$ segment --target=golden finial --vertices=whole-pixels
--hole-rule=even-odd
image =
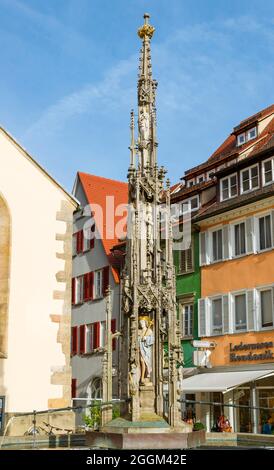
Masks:
[[[151,39],[155,30],[155,28],[147,22],[149,21],[150,15],[146,13],[145,12],[144,17],[145,22],[143,26],[138,29],[138,34],[141,39],[145,39],[147,38]]]

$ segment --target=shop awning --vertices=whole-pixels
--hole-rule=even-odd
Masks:
[[[239,371],[197,374],[197,375],[187,378],[183,380],[183,393],[210,392],[222,392],[224,393],[230,391],[230,390],[246,383],[255,381],[269,376],[274,375],[274,370],[263,370],[257,371],[251,370],[249,371]]]

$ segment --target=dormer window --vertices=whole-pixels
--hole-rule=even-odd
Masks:
[[[234,174],[230,176],[225,178],[223,178],[220,182],[220,195],[221,201],[223,201],[237,196],[238,192],[237,183],[237,174]]]
[[[249,140],[253,139],[257,137],[257,128],[255,127],[251,129],[247,132],[247,140]]]
[[[184,201],[183,202],[181,205],[181,214],[185,214],[191,212],[193,212],[199,209],[199,196],[197,195]]]
[[[237,144],[238,146],[242,145],[250,140],[251,140],[257,137],[257,127],[255,126],[247,131],[242,133],[237,136]]]

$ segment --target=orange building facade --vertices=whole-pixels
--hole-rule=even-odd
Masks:
[[[234,432],[271,433],[270,423],[274,423],[274,134],[274,105],[265,110],[239,124],[216,153],[209,159],[208,164],[218,160],[221,164],[215,173],[216,198],[201,209],[194,220],[200,231],[201,296],[198,315],[199,333],[200,340],[210,343],[208,368],[199,371],[199,375],[185,380],[185,393],[194,395],[197,401],[218,403],[218,405],[196,405],[196,416],[205,424],[208,431],[216,431],[216,423],[220,414],[225,414]]]

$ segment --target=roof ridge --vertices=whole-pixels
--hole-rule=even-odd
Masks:
[[[79,176],[80,175],[84,175],[90,177],[92,177],[107,181],[114,182],[121,184],[129,185],[127,184],[129,183],[122,181],[118,180],[104,177],[97,175],[89,173],[85,173],[85,172],[78,171]]]

